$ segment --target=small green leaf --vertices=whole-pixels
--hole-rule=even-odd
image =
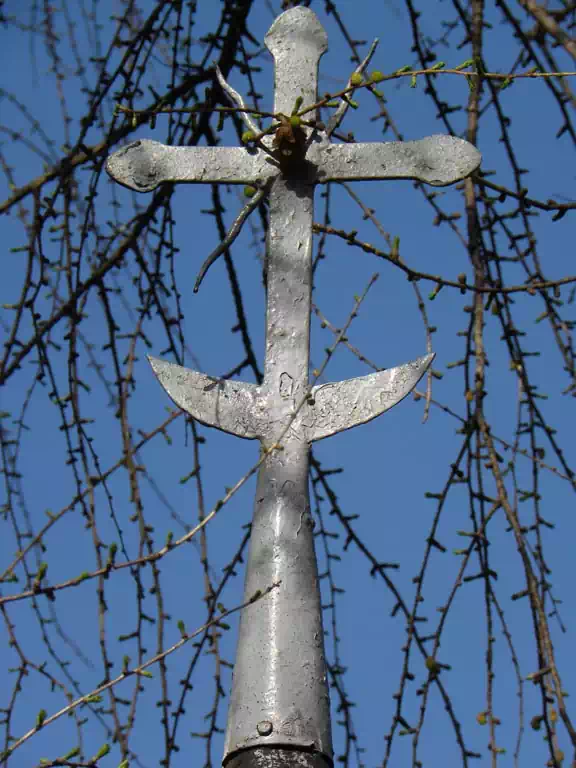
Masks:
[[[460,71],[469,67],[473,65],[473,59],[467,59],[461,64],[454,68],[456,71]]]
[[[36,581],[40,582],[44,577],[46,573],[48,568],[48,564],[45,562],[41,562],[39,566],[38,571],[36,577]]]
[[[406,65],[402,67],[395,71],[395,74],[401,74],[412,71],[412,66],[408,65]],[[372,76],[374,80],[374,72]]]
[[[302,122],[301,118],[297,115],[292,115],[290,118],[290,125],[294,128],[298,128],[300,127]]]
[[[370,76],[372,81],[376,83],[383,81],[385,76],[382,72],[378,70],[374,70],[371,74]]]
[[[99,750],[96,754],[92,759],[92,763],[99,759],[107,755],[110,751],[110,747],[108,743],[105,743]]]
[[[445,65],[445,62],[441,61],[440,61],[436,63],[430,68],[432,72],[433,71],[434,71],[442,69]]]
[[[68,760],[79,755],[80,753],[80,749],[79,747],[75,747],[67,753],[61,758],[64,760]]]
[[[253,131],[245,131],[242,135],[241,139],[244,144],[247,144],[254,141],[255,137],[255,135]]]
[[[362,84],[363,80],[363,77],[361,73],[356,72],[351,75],[350,80],[350,84],[354,86],[358,86]]]
[[[177,622],[177,626],[181,634],[182,638],[185,638],[187,635],[184,622],[182,619]]]
[[[47,713],[46,710],[42,709],[38,712],[36,720],[36,726],[37,728],[41,728],[46,718]]]
[[[417,77],[414,73],[411,77],[410,87],[412,88],[416,88],[417,84]]]
[[[295,101],[295,103],[292,111],[292,115],[296,115],[297,113],[300,109],[302,105],[303,101],[303,96],[298,96]]]
[[[153,674],[147,670],[140,670],[139,669],[138,674],[147,678],[153,678]]]

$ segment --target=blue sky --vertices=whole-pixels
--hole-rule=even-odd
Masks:
[[[331,480],[344,514],[359,514],[353,528],[378,559],[401,564],[390,574],[410,604],[436,505],[424,493],[442,490],[461,443],[456,419],[434,407],[423,425],[423,404],[409,398],[382,418],[319,443],[314,451],[324,467],[345,469]],[[321,509],[326,528],[341,537],[328,540],[335,583],[346,591],[337,598],[341,662],[364,765],[381,765],[402,669],[405,625],[400,613],[391,618],[395,600],[381,580],[370,578],[370,563],[353,544],[343,553],[345,535],[325,504]],[[374,271],[380,273],[347,337],[380,367],[392,367],[426,353],[426,337],[411,284],[387,263],[331,237],[316,276],[313,301],[334,326],[341,327]],[[213,266],[196,296],[191,290],[200,265],[219,240],[212,220],[199,212],[211,206],[210,188],[181,186],[173,196],[176,279],[182,298],[188,366],[219,376],[244,358],[239,335],[229,333],[236,320],[223,259]],[[73,491],[58,414],[27,363],[2,393],[2,409],[16,418],[32,386],[19,462],[24,477],[25,509],[17,499],[18,515],[27,514],[34,531],[70,502]],[[7,614],[27,656],[65,678],[57,659],[70,659],[69,673],[83,695],[93,690],[104,677],[98,635],[96,581],[57,593],[58,624],[43,625],[54,655],[46,651],[37,613],[28,599],[7,605]],[[486,627],[481,580],[463,585],[451,610],[438,658],[453,668],[442,674],[469,749],[483,754],[477,765],[489,765],[487,729],[477,724],[475,716],[486,708]],[[518,158],[530,172],[525,179],[531,195],[542,200],[575,197],[568,136],[554,139],[561,119],[542,82],[518,82],[502,96]],[[374,208],[385,230],[400,239],[401,257],[414,268],[453,279],[462,271],[471,276],[467,253],[447,227],[435,227],[432,208],[411,182],[363,183],[353,186],[366,205]],[[574,689],[574,502],[568,483],[545,471],[541,472],[542,514],[557,527],[542,534],[566,633],[552,620],[553,640],[565,690]],[[147,524],[153,526],[155,546],[162,547],[169,530],[182,534],[169,509],[192,526],[198,518],[197,494],[192,482],[179,483],[192,469],[192,443],[179,418],[169,428],[171,443],[158,436],[142,452],[142,459],[169,505],[143,479],[142,490]],[[34,42],[36,68],[29,63],[33,37],[12,27],[4,34],[2,88],[17,93],[55,143],[51,158],[58,159],[64,138],[59,103],[43,42]],[[533,322],[543,309],[538,297],[517,296],[516,319],[528,333],[525,348],[542,351],[529,373],[550,398],[542,405],[549,423],[555,426],[568,463],[574,466],[573,399],[560,395],[569,383],[547,324]],[[381,38],[372,66],[386,72],[414,62],[408,19],[401,1],[344,0],[337,5],[353,39]],[[467,327],[470,296],[446,289],[426,307],[434,333],[435,369],[445,375],[433,381],[433,398],[464,415],[462,369],[446,366],[464,355],[464,340],[455,333]],[[515,645],[522,677],[537,671],[528,602],[509,598],[525,586],[520,560],[504,518],[496,516],[491,529],[491,559],[498,572],[496,587]],[[183,619],[189,632],[203,623],[203,575],[197,547],[184,545],[162,561],[162,583],[167,615],[165,647],[179,640],[176,620]],[[456,531],[470,528],[467,494],[462,487],[452,490],[436,534],[448,552],[433,550],[424,588],[424,609],[432,634],[461,564],[451,550],[464,546]],[[259,445],[200,427],[204,499],[207,511],[257,461]],[[488,393],[486,408],[495,435],[512,443],[517,416],[518,379],[511,369],[497,320],[487,313]],[[56,584],[95,568],[93,540],[78,509],[67,514],[44,539],[49,583]],[[150,350],[142,346],[134,373],[138,389],[129,406],[133,425],[151,431],[165,418],[171,403],[153,378],[144,353],[160,356],[167,342],[163,331],[153,317],[146,327]],[[261,277],[262,242],[253,247],[252,218],[233,248],[255,351],[263,364],[265,299]],[[508,751],[500,764],[511,765],[519,727],[517,684],[501,623],[495,621],[495,714],[501,719],[497,742]],[[210,558],[216,581],[234,553],[250,519],[255,484],[250,480],[207,527]],[[214,658],[203,656],[177,737],[180,750],[170,764],[181,766],[204,762],[204,744],[188,734],[202,729],[213,698]],[[422,86],[410,90],[407,80],[384,85],[389,110],[406,140],[444,131]],[[88,427],[103,469],[121,458],[119,430],[104,388],[86,356],[86,380],[93,388],[83,401],[84,414],[96,420]],[[117,540],[119,522],[132,558],[138,555],[139,534],[133,522],[127,475],[116,472],[107,486],[115,498],[113,515],[102,486],[95,490],[99,538],[108,543]],[[107,632],[117,675],[125,653],[135,657],[129,643],[113,639],[135,630],[135,585],[125,569],[107,582]],[[156,702],[161,696],[157,676],[144,682],[131,744],[145,767],[157,765],[164,745]],[[570,243],[574,241],[573,215],[553,224],[545,212],[534,223],[548,280],[572,273]],[[41,708],[51,715],[67,703],[38,672],[23,679],[10,730],[17,737],[31,729]],[[65,716],[33,737],[15,753],[10,765],[24,768],[65,753],[78,743],[74,722]],[[440,755],[447,765],[459,761],[459,751],[442,701],[433,687],[419,747],[424,764]],[[321,62],[321,92],[341,88],[352,68],[343,38],[320,2],[311,3],[329,34],[330,49]],[[8,250],[23,244],[22,228],[14,214],[2,222],[4,256],[1,302],[15,304],[23,275],[24,255]],[[387,251],[385,241],[343,189],[332,189],[332,223]],[[98,183],[100,220],[126,220],[149,199],[112,185],[103,174]],[[481,123],[479,148],[496,184],[513,183],[496,121],[489,114]],[[517,51],[491,5],[484,57],[491,71],[509,71]],[[522,768],[546,764],[546,744],[529,727],[530,718],[541,711],[538,690],[525,682]],[[359,94],[360,110],[350,113],[343,127],[367,142],[384,139],[374,100]],[[42,172],[42,158],[6,137],[3,149],[20,185]],[[18,661],[2,625],[1,707],[9,706]],[[338,380],[371,372],[343,347],[332,359],[324,379]],[[99,303],[93,296],[89,316],[80,327],[97,350],[108,336]],[[422,658],[412,655],[415,680],[402,708],[409,723],[418,720],[420,701],[413,691],[427,678]],[[64,81],[74,137],[85,101],[79,77]],[[168,658],[172,700],[195,649],[189,644]],[[29,135],[29,124],[5,94],[0,103],[0,123]],[[258,0],[250,17],[250,32],[261,41],[274,18],[267,4]],[[84,728],[84,753],[93,756],[108,737],[94,716]],[[126,272],[113,278],[122,292],[112,297],[118,316],[132,322],[121,301],[137,302]],[[316,368],[334,337],[314,320],[311,357]],[[207,32],[220,13],[220,3],[199,3],[197,39]],[[1,571],[12,562],[17,545],[9,519],[0,538]],[[468,91],[464,78],[442,79],[445,99],[465,105]],[[266,107],[272,104],[272,61],[264,52],[258,82]],[[412,764],[412,740],[396,736],[390,766]],[[436,3],[422,24],[432,39],[449,13],[446,3]],[[462,195],[457,189],[441,189],[438,197],[446,211],[464,213]],[[101,22],[104,48],[111,28],[108,17],[121,6],[109,0],[94,7]],[[222,190],[228,224],[242,206],[241,188]],[[228,609],[242,599],[242,567],[221,598]],[[233,662],[238,614],[222,637],[222,656]],[[161,117],[154,132],[144,125],[133,136],[166,140],[167,119]],[[532,463],[517,458],[518,487],[529,487]],[[469,57],[468,49],[451,47],[441,56],[453,67]],[[149,82],[161,90],[167,69],[157,62],[150,66]],[[5,14],[31,21],[19,2],[8,0]],[[465,130],[465,109],[450,116],[457,133]],[[155,652],[155,628],[144,630],[149,657]],[[333,720],[336,755],[343,744],[336,711]],[[117,766],[121,759],[115,746],[100,766]],[[333,660],[334,640],[327,611],[327,655]],[[2,585],[2,595],[16,594],[25,582],[20,570],[20,585]],[[120,685],[117,694],[130,699],[134,678]],[[83,651],[84,662],[62,638],[58,627]],[[317,539],[320,572],[327,566],[323,542]],[[62,356],[59,385],[66,391],[68,370]],[[510,282],[523,281],[521,268],[509,265]],[[46,253],[56,259],[58,246],[45,237]],[[80,16],[77,33],[85,48],[89,42]],[[212,759],[218,764],[223,744],[216,737]],[[72,66],[73,51],[64,45],[60,55]],[[322,220],[323,201],[317,192],[316,220]],[[47,618],[51,608],[43,598],[37,608]],[[218,727],[225,728],[226,701],[218,716]],[[237,143],[228,127],[222,143]],[[193,57],[200,58],[203,45],[196,40]],[[222,682],[227,692],[231,677],[225,669]],[[425,298],[434,285],[421,282]],[[150,612],[156,610],[153,598],[146,595]],[[559,744],[571,754],[563,732]],[[456,222],[465,237],[465,217]],[[92,128],[90,142],[103,138]],[[141,576],[150,588],[150,569]],[[66,20],[58,17],[63,40]],[[113,195],[124,207],[112,208]],[[142,2],[144,15],[153,4]]]

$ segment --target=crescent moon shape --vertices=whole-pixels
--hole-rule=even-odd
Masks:
[[[408,363],[383,371],[356,378],[321,385],[313,387],[304,420],[309,442],[316,441],[372,420],[397,404],[411,392],[431,365],[435,355],[428,354]]]
[[[163,361],[150,355],[148,359],[157,378],[164,389],[176,405],[204,424],[243,438],[252,439],[259,437],[254,427],[255,402],[259,388],[254,384],[211,377],[176,364]]]

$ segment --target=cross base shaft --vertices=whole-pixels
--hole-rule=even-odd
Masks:
[[[245,601],[279,581],[280,585],[261,600],[246,606],[242,612],[225,742],[225,756],[247,747],[258,746],[288,746],[316,751],[330,759],[332,755],[330,708],[325,658],[321,603],[309,499],[309,445],[295,436],[283,441],[283,449],[270,453],[259,470],[245,585]]]

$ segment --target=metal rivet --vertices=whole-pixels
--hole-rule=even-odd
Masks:
[[[271,734],[273,730],[273,726],[272,722],[264,720],[258,723],[257,728],[259,734],[263,736],[267,736]]]

